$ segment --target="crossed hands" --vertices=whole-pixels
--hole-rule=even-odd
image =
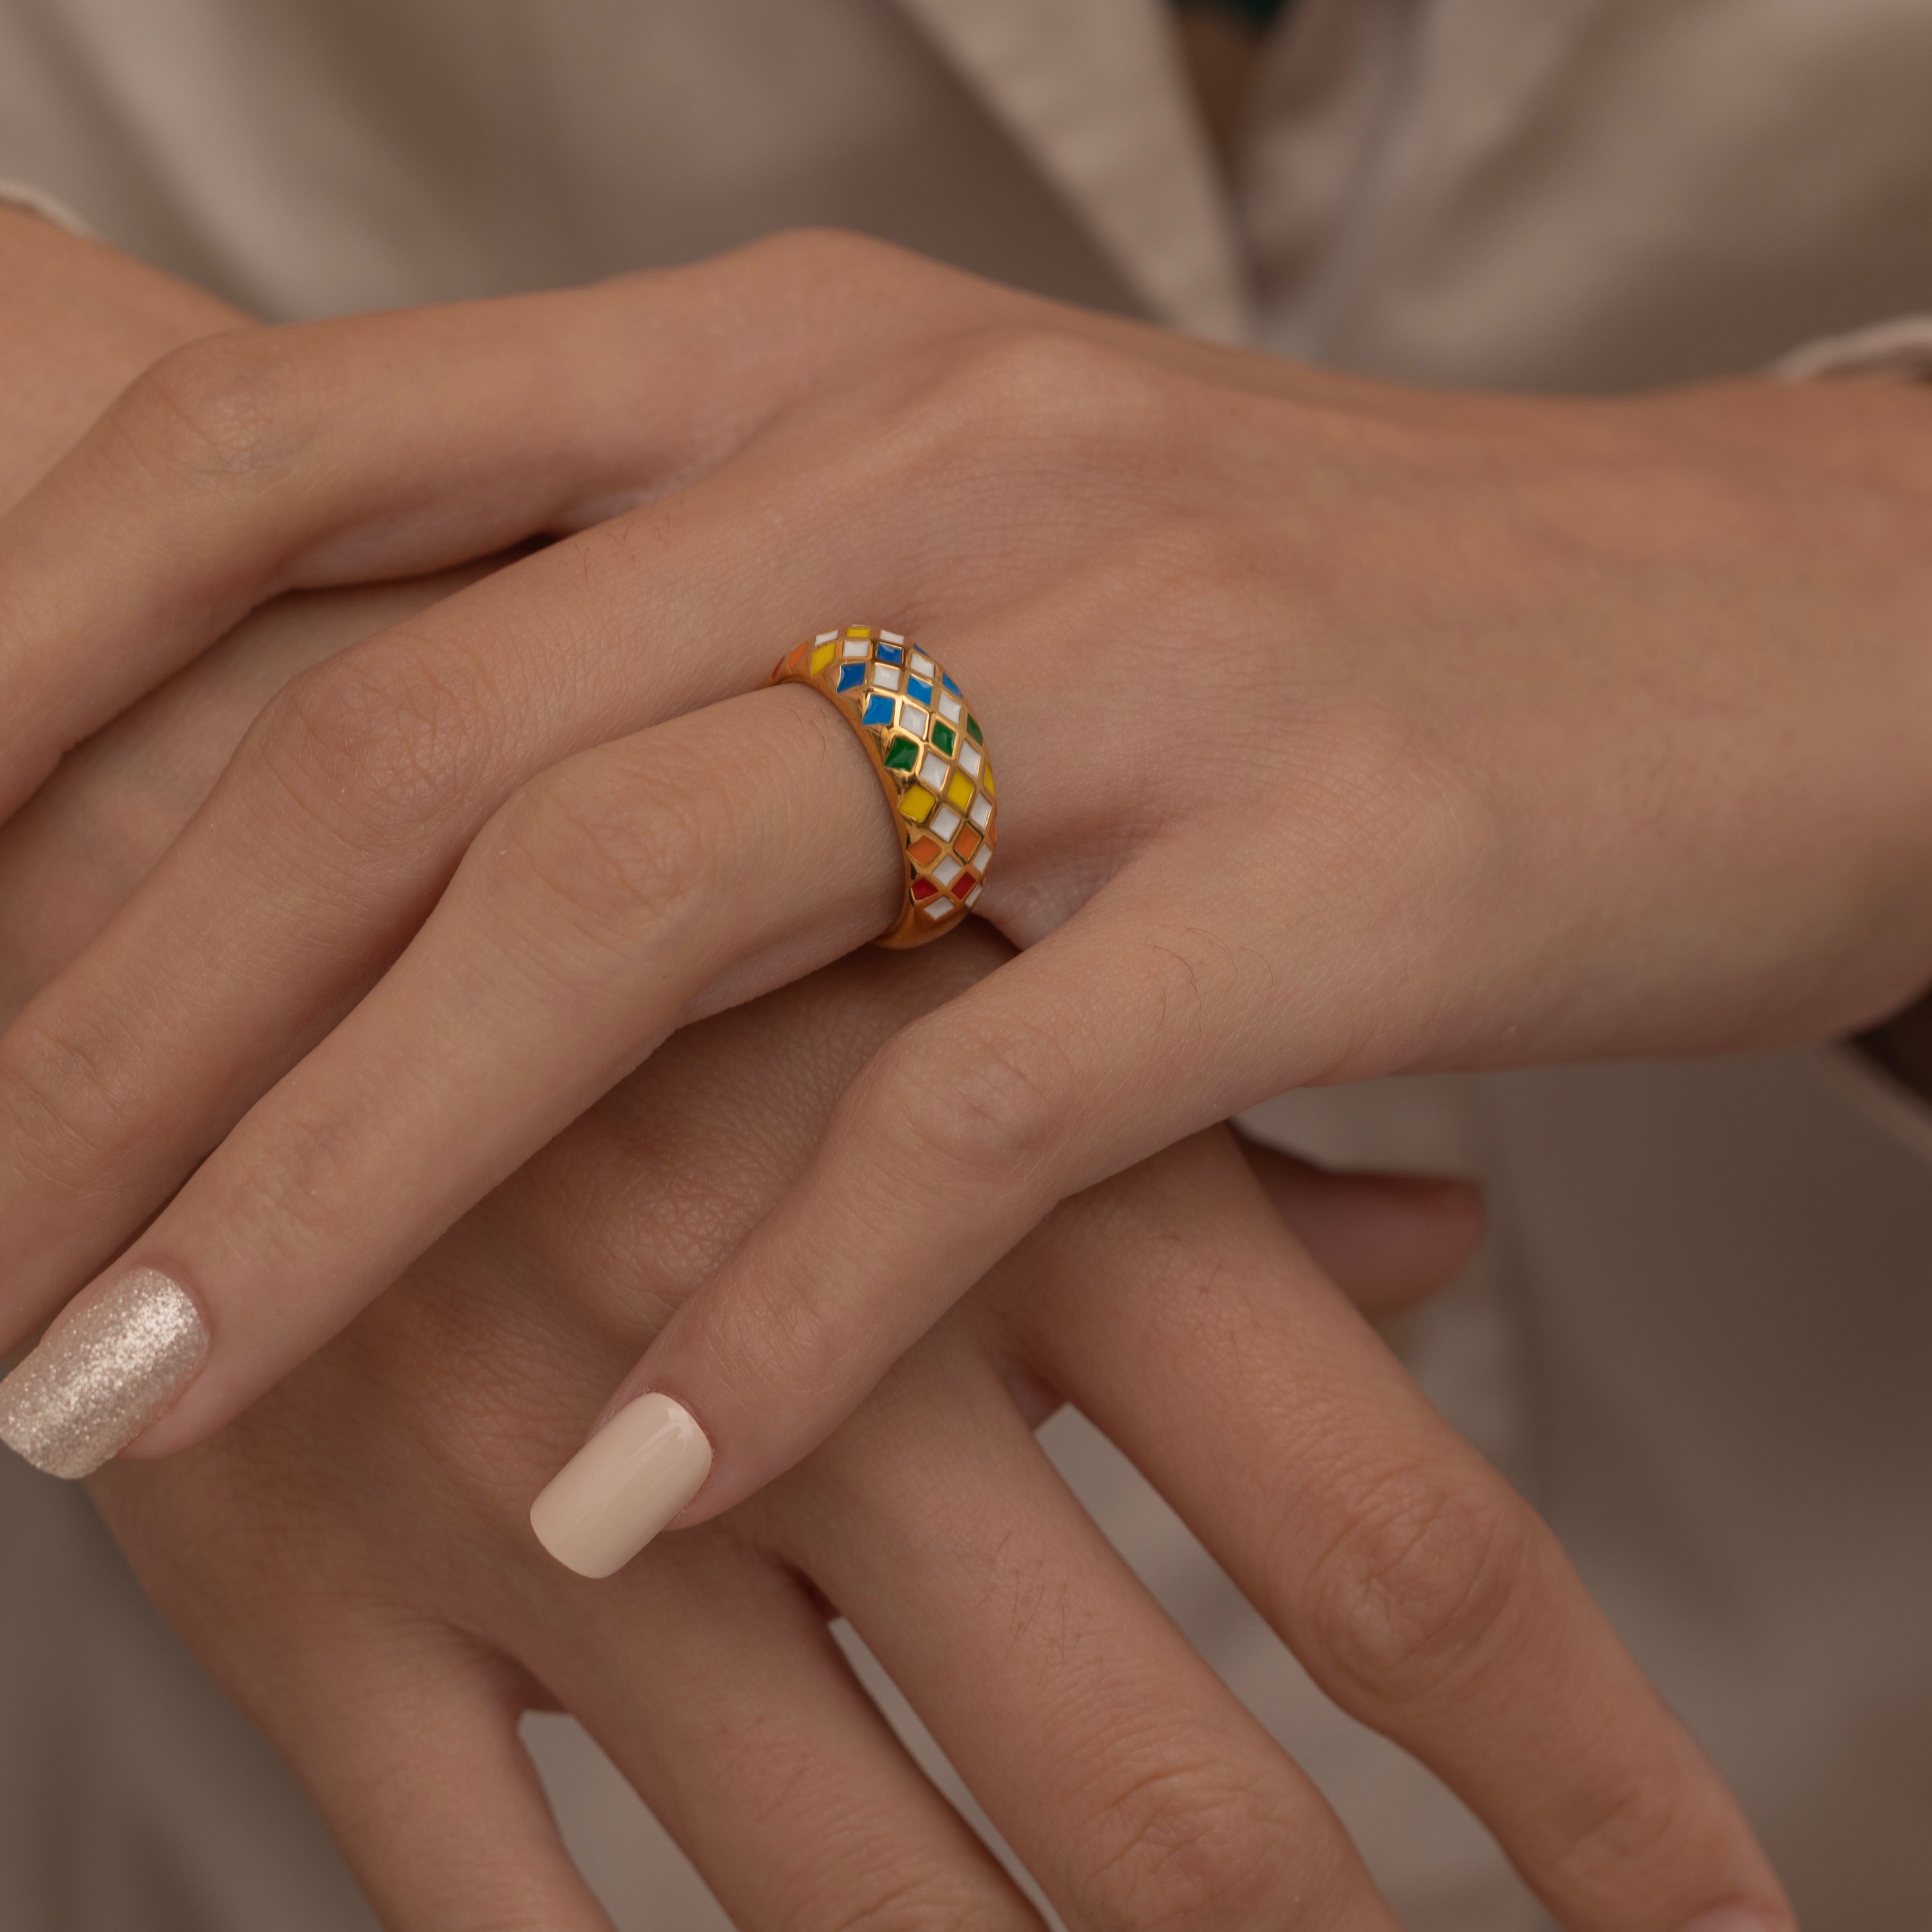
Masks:
[[[0,1041],[0,1201],[16,1325],[44,1317],[121,1250],[82,1310],[130,1266],[187,1285],[211,1337],[106,1493],[164,1603],[231,1617],[235,1592],[180,1580],[190,1540],[170,1516],[268,1494],[356,1576],[377,1627],[427,1633],[412,1664],[479,1779],[496,1765],[496,1823],[436,1892],[364,1816],[365,1740],[319,1712],[339,1653],[280,1724],[245,1660],[231,1682],[313,1778],[398,1924],[430,1926],[509,1873],[589,1910],[554,1846],[510,1743],[508,1714],[543,1687],[580,1710],[748,1924],[794,1912],[827,1830],[808,1816],[784,1884],[761,1900],[693,1797],[718,1664],[696,1708],[628,1693],[614,1632],[727,1577],[697,1622],[791,1602],[781,1669],[736,1708],[815,1683],[829,1603],[851,1616],[1075,1924],[1385,1922],[1358,1862],[1300,1778],[1227,1702],[1084,1528],[1031,1448],[1044,1405],[1073,1399],[1142,1464],[1334,1696],[1436,1766],[1496,1833],[1564,1924],[1679,1931],[1708,1908],[1787,1922],[1774,1882],[1708,1769],[1617,1648],[1521,1503],[1448,1435],[1273,1219],[1225,1141],[1196,1139],[1124,1171],[1247,1101],[1297,1082],[1400,1068],[1809,1037],[1882,1010],[1922,980],[1932,940],[1906,884],[1925,860],[1922,653],[1896,621],[1925,567],[1895,538],[1932,490],[1924,463],[1871,398],[1736,389],[1618,406],[1419,398],[1289,371],[973,284],[841,240],[790,242],[714,267],[526,301],[310,330],[238,332],[154,365],[2,525],[2,776],[24,800],[76,739],[290,588],[436,568],[536,534],[561,539],[259,693],[260,716],[153,871]],[[882,616],[941,648],[998,734],[1000,864],[979,909],[1024,947],[953,941],[930,958],[850,962],[749,1006],[890,922],[898,859],[868,773],[827,707],[754,687],[790,634],[834,616]],[[521,1521],[544,1478],[620,1380],[676,1396],[716,1449],[683,1534],[590,1590],[545,1568]],[[945,1892],[892,1892],[907,1923],[1022,1910],[891,1753],[867,1760],[880,1832]],[[1300,1220],[1338,1269],[1430,1215],[1400,1194],[1297,1178]],[[830,1688],[791,1736],[884,1749]],[[1828,619],[1860,650],[1850,680],[1811,648]]]
[[[1459,1263],[1479,1226],[1466,1192],[1386,1180],[1324,1176],[1209,1132],[1058,1208],[794,1471],[712,1524],[665,1539],[608,1582],[574,1578],[537,1549],[524,1513],[607,1379],[692,1294],[807,1160],[846,1083],[884,1037],[997,970],[1008,950],[982,931],[926,954],[858,953],[782,992],[683,1030],[470,1214],[347,1330],[209,1442],[167,1460],[110,1463],[94,1492],[161,1609],[301,1773],[387,1923],[401,1932],[476,1932],[510,1923],[589,1932],[606,1924],[564,1852],[516,1733],[526,1708],[574,1711],[692,1857],[734,1921],[747,1928],[1036,1926],[1031,1907],[902,1750],[844,1666],[825,1620],[844,1614],[892,1676],[1070,1926],[1390,1926],[1394,1923],[1327,1804],[1180,1637],[1062,1485],[1030,1432],[1061,1399],[1073,1401],[1138,1463],[1340,1704],[1423,1756],[1473,1802],[1570,1925],[1669,1924],[1756,1856],[1719,1784],[1611,1638],[1546,1530],[1429,1408],[1316,1258],[1372,1314],[1393,1312]],[[253,710],[301,665],[424,594],[411,588],[278,604],[73,757],[0,838],[0,902],[15,908],[0,985],[23,989],[60,964],[150,866]]]

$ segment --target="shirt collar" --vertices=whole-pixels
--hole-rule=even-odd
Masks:
[[[1159,0],[898,0],[1052,184],[1065,197],[1160,320],[1192,333],[1229,342],[1248,342],[1255,334],[1255,306],[1234,220],[1183,73],[1173,24]]]

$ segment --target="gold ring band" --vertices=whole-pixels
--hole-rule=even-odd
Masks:
[[[854,728],[884,787],[904,845],[907,891],[901,916],[875,943],[892,949],[917,946],[954,929],[978,898],[996,836],[994,784],[980,724],[952,679],[920,647],[895,632],[857,626],[820,634],[794,648],[776,668],[772,682],[807,683],[830,700]]]

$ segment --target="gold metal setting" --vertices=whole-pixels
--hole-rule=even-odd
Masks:
[[[854,726],[880,778],[902,836],[908,892],[901,916],[875,943],[892,949],[918,946],[954,929],[978,898],[997,836],[994,779],[980,723],[953,681],[930,656],[901,634],[864,626],[820,634],[796,646],[774,670],[772,682],[808,683],[832,701]]]

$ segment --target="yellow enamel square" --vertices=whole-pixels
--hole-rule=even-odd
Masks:
[[[971,806],[974,794],[974,784],[963,773],[956,772],[946,789],[946,797],[957,809],[964,812]]]
[[[845,634],[849,638],[869,639],[872,634],[871,628],[867,626],[850,626]]]
[[[900,799],[898,806],[901,814],[914,823],[922,823],[938,803],[933,795],[922,787],[914,785],[908,789]]]
[[[810,660],[810,673],[814,676],[819,674],[831,663],[836,651],[836,644],[829,643],[818,646],[812,652]]]
[[[996,790],[993,776],[989,766],[983,768],[980,780],[980,785],[989,798],[996,796]]]

